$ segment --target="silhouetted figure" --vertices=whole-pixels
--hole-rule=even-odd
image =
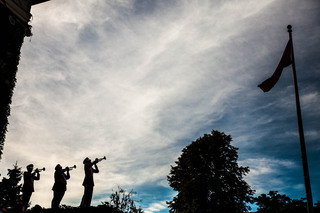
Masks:
[[[52,201],[51,206],[52,209],[56,209],[58,208],[67,188],[67,180],[70,178],[69,169],[67,166],[65,169],[62,169],[61,165],[59,163],[55,168],[54,178],[55,182],[52,189],[54,191],[53,193],[53,197]]]
[[[40,205],[36,205],[32,208],[34,209],[31,209],[31,212],[36,213],[43,213],[44,212],[42,207]]]
[[[32,173],[33,169],[33,164],[30,164],[26,167],[28,171],[24,172],[23,177],[24,182],[22,190],[23,194],[22,201],[22,212],[25,212],[28,207],[29,202],[32,194],[34,191],[34,180],[39,180],[40,178],[40,174],[38,169],[36,169],[34,173]]]
[[[93,173],[98,173],[99,171],[99,170],[96,164],[99,161],[97,160],[91,163],[91,161],[88,157],[86,158],[85,158],[83,162],[84,166],[85,177],[82,185],[84,186],[84,193],[80,206],[83,207],[90,206],[93,193],[94,182],[93,177]],[[95,168],[91,167],[94,166]]]

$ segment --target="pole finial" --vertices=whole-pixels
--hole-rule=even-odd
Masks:
[[[292,26],[290,25],[287,26],[288,32],[292,32]]]

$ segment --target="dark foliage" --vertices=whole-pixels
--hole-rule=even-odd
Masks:
[[[7,129],[8,121],[8,117],[10,114],[10,106],[15,85],[16,81],[16,77],[17,67],[19,63],[20,55],[20,50],[25,36],[28,30],[30,30],[28,24],[23,24],[12,14],[9,11],[3,4],[0,4],[0,26],[1,30],[0,37],[0,160],[2,155],[5,136]]]
[[[307,213],[307,208],[306,199],[302,198],[300,200],[296,199],[292,199],[289,197],[285,195],[278,194],[278,192],[276,191],[271,191],[267,194],[262,194],[259,196],[253,199],[254,203],[258,206],[257,213]],[[317,202],[314,208],[314,213],[320,213],[320,205],[319,201]]]
[[[79,207],[61,206],[63,207],[57,210],[47,209],[42,208],[38,205],[27,211],[29,213],[124,213],[120,211],[119,211],[114,208],[102,205],[94,207],[82,207],[84,208]]]
[[[20,184],[19,183],[22,177],[21,167],[19,168],[16,162],[13,169],[8,169],[8,174],[9,178],[4,177],[1,182],[0,185],[0,210],[6,210],[8,209],[12,211],[16,211],[20,210],[21,206],[21,195],[20,193],[22,185]]]
[[[245,204],[249,202],[254,192],[247,183],[243,180],[243,176],[249,172],[249,168],[238,166],[237,161],[238,157],[237,148],[230,145],[231,140],[231,136],[218,131],[212,130],[211,134],[206,134],[195,141],[183,149],[181,155],[176,162],[176,166],[172,166],[168,179],[170,186],[179,193],[174,197],[172,201],[167,202],[171,212],[177,212],[181,213],[194,212],[210,213],[219,212],[231,212],[235,213],[240,212],[246,212],[249,207]]]
[[[129,192],[127,192],[119,186],[118,187],[118,191],[113,192],[110,196],[110,202],[103,202],[102,204],[106,206],[112,207],[122,212],[131,213],[141,213],[145,212],[139,207],[138,209],[135,204],[137,202],[141,202],[141,200],[135,200],[134,201],[133,196],[137,194],[137,193],[132,190]]]

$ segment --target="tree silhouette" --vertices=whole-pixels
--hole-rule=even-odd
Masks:
[[[118,191],[113,192],[110,196],[110,202],[102,202],[103,205],[115,208],[116,209],[119,211],[127,213],[141,213],[145,212],[139,207],[139,208],[136,207],[135,202],[141,202],[141,200],[135,200],[134,201],[133,196],[137,194],[137,193],[132,190],[129,192],[127,192],[119,186],[118,187]]]
[[[0,197],[1,201],[0,206],[1,204],[0,209],[11,209],[15,211],[16,211],[20,210],[21,206],[21,196],[20,191],[21,193],[22,184],[19,184],[20,181],[22,177],[21,167],[18,167],[17,163],[16,162],[13,169],[8,169],[8,174],[9,178],[3,178],[1,183],[0,184],[0,193],[1,191]]]
[[[206,134],[195,141],[183,149],[181,155],[176,162],[176,166],[171,166],[171,170],[168,179],[170,186],[179,193],[174,197],[172,201],[167,202],[171,212],[187,213],[188,212],[211,212],[231,212],[235,213],[240,212],[246,212],[249,208],[245,202],[249,202],[254,192],[247,183],[243,180],[243,176],[249,172],[249,167],[239,167],[237,163],[238,156],[237,151],[238,149],[230,145],[231,140],[231,136],[218,131],[212,130],[211,134]]]
[[[267,194],[262,194],[259,196],[253,199],[254,203],[258,206],[257,213],[307,213],[307,208],[306,199],[304,198],[299,199],[301,200],[296,199],[292,199],[288,196],[279,194],[278,191],[269,191],[269,193]],[[314,213],[316,213],[320,212],[319,204],[319,200],[314,209]]]

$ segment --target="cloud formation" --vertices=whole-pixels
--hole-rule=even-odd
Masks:
[[[286,69],[278,83],[270,93],[263,94],[256,85],[271,75],[279,60],[287,40],[286,29],[287,24],[293,24],[295,51],[302,105],[308,146],[318,148],[310,150],[311,181],[315,181],[318,174],[319,147],[316,142],[319,138],[319,127],[316,121],[320,116],[318,108],[320,100],[319,91],[319,38],[319,4],[315,1],[259,1],[210,1],[192,2],[164,1],[113,1],[91,0],[87,1],[55,0],[32,7],[33,21],[33,37],[26,39],[23,45],[10,119],[1,170],[2,175],[16,160],[23,168],[31,162],[37,167],[46,167],[32,197],[31,203],[49,207],[52,198],[53,170],[57,162],[67,167],[77,164],[78,168],[72,171],[66,194],[62,202],[68,205],[79,205],[83,190],[81,185],[83,176],[81,161],[87,156],[91,158],[107,156],[107,160],[99,164],[101,173],[95,175],[94,206],[106,200],[109,194],[119,185],[129,190],[133,187],[143,198],[142,207],[148,212],[168,212],[164,201],[172,199],[172,191],[166,181],[166,175],[185,146],[212,129],[216,129],[232,135],[234,146],[239,147],[239,159],[242,165],[251,167],[251,171],[247,177],[249,183],[257,192],[265,193],[269,190],[277,190],[300,199],[304,194],[301,180],[295,175],[301,172],[293,91],[290,68]],[[320,193],[314,192],[314,199],[319,199]],[[289,189],[288,183],[297,187]]]

